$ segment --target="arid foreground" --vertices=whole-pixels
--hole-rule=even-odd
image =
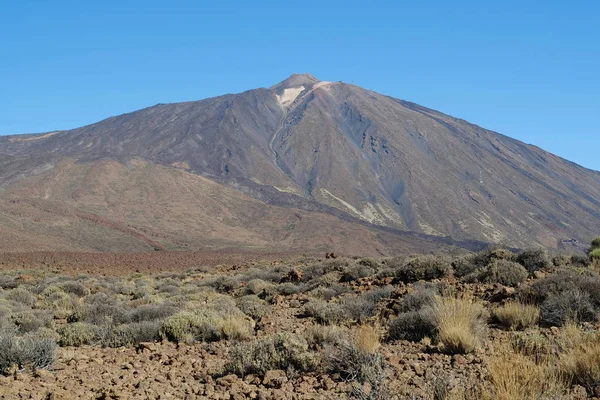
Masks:
[[[246,399],[579,399],[600,397],[600,337],[597,330],[597,316],[600,309],[600,278],[596,259],[585,256],[548,257],[541,249],[516,254],[498,249],[460,257],[418,256],[388,259],[298,259],[238,266],[204,267],[155,276],[132,273],[125,276],[71,275],[40,269],[4,272],[0,279],[0,294],[0,398],[67,399]]]

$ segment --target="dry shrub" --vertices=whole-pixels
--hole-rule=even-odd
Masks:
[[[160,336],[174,342],[211,341],[215,341],[224,337],[230,339],[239,340],[251,336],[254,325],[254,321],[236,309],[237,312],[232,311],[228,314],[224,314],[214,310],[181,311],[169,317],[163,321],[159,332]]]
[[[381,337],[381,330],[380,328],[368,325],[364,325],[357,328],[354,333],[354,341],[358,349],[366,353],[375,354],[379,349],[381,345],[380,339]]]
[[[388,330],[388,340],[401,340],[418,341],[426,337],[430,337],[434,335],[436,326],[436,318],[432,308],[428,306],[426,306],[417,311],[412,311],[401,313],[395,318],[390,320]]]
[[[539,318],[540,310],[534,305],[526,304],[518,302],[509,302],[499,307],[493,311],[494,318],[500,325],[506,329],[515,330],[522,330],[536,324]]]
[[[590,395],[594,394],[600,386],[600,336],[597,331],[582,331],[574,322],[569,321],[561,330],[557,339],[557,343],[561,351],[559,358],[562,370],[571,383],[583,386]]]
[[[205,341],[216,340],[220,338],[219,328],[220,318],[213,313],[201,312],[196,313],[187,311],[181,311],[171,316],[164,320],[160,329],[160,336],[174,342],[189,342],[197,339]]]
[[[525,267],[530,274],[541,269],[548,269],[551,265],[546,249],[538,248],[540,249],[531,249],[525,250],[518,254],[516,261],[524,267]]]
[[[12,317],[13,322],[18,328],[20,333],[24,333],[33,332],[43,327],[52,327],[52,315],[44,311],[40,310],[32,310],[28,311],[20,312],[14,314]]]
[[[567,353],[570,351],[572,351],[583,344],[592,340],[595,336],[593,332],[583,332],[577,324],[574,321],[570,320],[561,328],[558,335],[555,339],[557,345],[559,349],[562,353]]]
[[[79,347],[79,346],[92,344],[97,338],[97,333],[94,325],[82,322],[77,322],[65,325],[57,331],[60,335],[59,345],[64,346],[70,346]]]
[[[454,354],[459,353],[470,353],[474,351],[481,345],[486,329],[486,311],[481,304],[465,299],[442,297],[436,299],[433,307],[437,333],[437,338],[441,346],[443,351]]]
[[[231,340],[245,340],[251,337],[253,333],[254,324],[245,316],[236,315],[234,316],[230,316],[224,319],[222,323],[221,330],[224,337]]]
[[[397,310],[401,312],[417,311],[426,306],[432,306],[437,295],[441,294],[438,286],[430,283],[422,284],[417,283],[413,285],[413,290],[404,296]]]
[[[161,321],[143,321],[128,324],[124,324],[114,327],[111,331],[107,332],[102,341],[102,346],[112,347],[135,346],[143,342],[150,342],[160,339],[159,331],[161,326]]]
[[[271,308],[267,302],[261,299],[255,295],[249,295],[241,297],[237,300],[237,307],[243,312],[257,321],[270,312]]]
[[[342,327],[335,325],[312,325],[303,333],[310,347],[313,348],[322,347],[328,344],[336,343],[342,340],[348,336],[347,328]]]
[[[524,356],[530,357],[538,362],[541,360],[547,360],[555,356],[554,347],[550,340],[546,336],[542,335],[538,332],[531,330],[528,331],[516,332],[511,336],[511,346],[514,351]]]
[[[448,259],[442,256],[426,255],[413,258],[396,270],[396,280],[405,283],[416,282],[420,280],[430,280],[443,278],[451,272],[451,265]]]
[[[273,283],[264,281],[265,280],[259,279],[252,279],[246,283],[246,291],[250,294],[259,295],[268,289],[274,287]]]
[[[338,303],[332,303],[317,299],[312,299],[304,306],[304,315],[308,317],[313,317],[318,324],[339,324],[350,319],[346,308]]]
[[[262,377],[268,370],[293,370],[303,372],[310,372],[315,370],[318,365],[317,356],[308,350],[309,347],[307,341],[301,336],[289,333],[278,333],[254,341],[235,346],[231,349],[228,360],[224,368],[224,373],[232,373],[242,377],[248,374],[256,374]]]
[[[56,344],[54,340],[36,335],[26,335],[22,337],[18,337],[15,331],[10,329],[2,329],[0,332],[0,373],[5,373],[12,367],[16,365],[22,368],[26,366],[31,368],[46,369],[50,367],[56,358]]]
[[[391,286],[380,288],[368,291],[356,297],[345,300],[344,303],[348,316],[352,319],[359,322],[363,322],[370,318],[374,317],[377,311],[378,305],[381,299],[389,297],[393,290]]]
[[[390,393],[388,392],[384,375],[385,365],[382,355],[378,352],[366,351],[360,348],[356,341],[348,340],[342,340],[326,347],[325,352],[325,362],[327,369],[330,374],[338,374],[343,379],[353,382],[352,389],[352,398],[360,400],[381,400],[391,398]],[[364,384],[368,384],[369,390],[364,390]]]
[[[540,320],[544,326],[561,326],[570,320],[575,320],[581,322],[594,322],[597,318],[597,308],[593,303],[589,293],[576,290],[570,290],[548,298],[541,306]]]
[[[600,342],[596,342],[586,343],[581,345],[571,352],[563,356],[563,368],[566,374],[573,383],[583,386],[590,395],[595,393],[596,388],[600,387]]]
[[[6,297],[7,299],[12,301],[18,304],[30,307],[32,307],[36,301],[37,297],[26,289],[22,287],[17,287],[9,292]]]
[[[482,272],[478,280],[488,283],[497,283],[508,286],[514,287],[518,286],[526,280],[528,276],[528,271],[518,263],[501,259],[493,260]]]

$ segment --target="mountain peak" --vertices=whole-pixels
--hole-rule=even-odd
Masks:
[[[302,86],[309,87],[315,84],[321,82],[316,78],[308,73],[298,74],[294,73],[286,79],[271,87],[271,89],[278,91],[283,89],[297,87]]]

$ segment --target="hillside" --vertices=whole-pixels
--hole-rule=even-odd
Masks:
[[[296,249],[327,249],[364,254],[390,254],[401,251],[427,251],[438,246],[479,247],[483,241],[517,247],[544,246],[557,248],[570,239],[587,243],[600,229],[600,173],[584,168],[538,148],[429,109],[340,82],[322,82],[307,74],[294,75],[274,86],[187,103],[161,104],[69,131],[0,137],[0,251],[26,250],[145,251],[153,248],[171,250],[227,247]]]

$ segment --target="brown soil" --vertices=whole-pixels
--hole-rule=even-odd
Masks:
[[[213,251],[161,251],[141,253],[89,253],[55,252],[7,253],[0,253],[0,270],[39,270],[67,275],[92,274],[122,276],[137,272],[149,275],[154,275],[164,272],[179,272],[198,267],[215,267],[221,265],[227,265],[227,269],[235,269],[245,265],[250,265],[259,260],[264,263],[294,257],[289,253],[245,252],[224,249]]]

